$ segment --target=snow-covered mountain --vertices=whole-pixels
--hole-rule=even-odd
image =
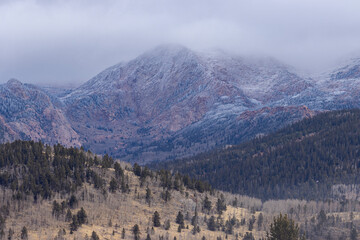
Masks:
[[[63,112],[61,103],[57,98],[50,95],[40,88],[29,84],[23,84],[17,80],[11,79],[6,84],[0,85],[0,136],[1,142],[6,142],[21,139],[41,141],[53,144],[60,142],[68,146],[81,146],[78,135],[73,129]]]
[[[48,97],[48,104],[60,115],[66,130],[66,136],[71,136],[72,141],[58,137],[59,143],[80,144],[99,153],[108,153],[125,160],[143,162],[168,159],[185,156],[230,144],[235,144],[261,134],[265,134],[304,117],[311,116],[319,111],[344,108],[359,107],[359,59],[352,60],[346,66],[319,76],[307,77],[297,74],[294,69],[272,58],[245,58],[221,52],[195,52],[180,45],[164,45],[146,53],[129,62],[117,64],[105,70],[78,88],[68,92],[42,89],[26,85]],[[10,119],[18,119],[14,113],[7,114],[12,108],[1,111],[1,116],[6,115],[3,126],[9,123]],[[41,116],[45,116],[43,109],[39,109],[34,121],[42,123]],[[54,138],[50,141],[45,138],[39,138],[52,143]],[[19,134],[12,138],[23,138]],[[58,128],[56,121],[52,126]],[[10,96],[19,99],[18,95]]]

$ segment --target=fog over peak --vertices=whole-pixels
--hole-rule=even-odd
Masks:
[[[216,48],[236,54],[245,55],[251,54],[272,56],[286,63],[308,71],[317,71],[334,64],[340,59],[359,56],[360,29],[359,0],[319,0],[315,1],[305,0],[286,1],[282,0],[232,0],[224,1],[216,0],[182,1],[150,0],[146,1],[134,0],[106,0],[102,1],[88,0],[58,0],[54,1],[38,0],[0,0],[0,82],[4,83],[11,78],[16,78],[22,81],[44,85],[67,86],[77,86],[107,67],[122,61],[127,61],[156,46],[165,43],[178,43],[195,50],[203,51]]]

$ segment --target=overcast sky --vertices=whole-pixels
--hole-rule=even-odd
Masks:
[[[0,0],[0,83],[6,82],[10,78],[16,78],[23,82],[62,86],[76,86],[84,82],[105,68],[122,61],[126,61],[160,44],[167,43],[179,43],[196,50],[219,48],[239,54],[254,54],[272,56],[304,70],[316,70],[326,67],[339,59],[360,53],[360,0],[181,0],[87,0]]]

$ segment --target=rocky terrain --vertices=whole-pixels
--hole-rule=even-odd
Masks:
[[[2,142],[18,139],[32,139],[52,143],[59,142],[66,145],[81,145],[98,153],[108,153],[123,160],[141,162],[158,161],[191,155],[214,148],[238,143],[262,134],[266,134],[292,122],[311,116],[320,111],[359,107],[359,59],[352,60],[345,66],[319,76],[308,77],[297,73],[294,69],[271,58],[245,58],[221,52],[195,52],[182,46],[174,45],[163,45],[128,62],[115,65],[107,69],[76,89],[65,91],[48,88],[40,88],[13,80],[1,86],[1,102],[0,122]]]

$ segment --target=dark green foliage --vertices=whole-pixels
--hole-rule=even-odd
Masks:
[[[26,240],[28,239],[28,232],[26,227],[24,226],[21,231],[21,237],[20,235],[21,239]]]
[[[111,168],[113,166],[114,162],[114,161],[110,156],[109,158],[108,154],[105,154],[102,159],[101,164],[102,168]]]
[[[77,220],[78,218],[79,225],[85,224],[87,221],[87,215],[84,209],[82,207],[77,213]]]
[[[208,221],[207,225],[209,230],[212,231],[216,231],[217,229],[217,224],[214,216],[211,216],[209,220]]]
[[[134,237],[135,240],[139,240],[140,238],[140,229],[138,225],[139,224],[135,224],[132,229],[132,230]]]
[[[116,178],[120,178],[124,176],[124,172],[119,163],[117,161],[114,165],[115,174]]]
[[[353,227],[350,232],[350,240],[357,240],[358,239],[358,235],[357,231],[355,227]]]
[[[12,228],[9,228],[8,235],[8,240],[12,240],[13,239],[14,231]]]
[[[156,210],[153,215],[153,223],[154,227],[160,227],[161,223],[160,222],[160,216],[158,212]]]
[[[134,163],[133,167],[133,171],[136,176],[141,176],[141,167],[136,163]]]
[[[277,132],[264,137],[257,138],[245,143],[230,148],[217,150],[186,159],[159,163],[154,167],[170,169],[208,182],[213,186],[220,189],[261,198],[265,200],[270,199],[286,198],[327,199],[331,193],[331,186],[335,184],[360,184],[360,164],[358,160],[360,155],[360,110],[343,110],[323,113],[311,118],[300,121]]]
[[[206,195],[203,201],[203,211],[207,213],[209,213],[211,209],[211,202],[208,197],[207,195]]]
[[[0,145],[0,168],[7,171],[0,172],[0,185],[10,188],[15,191],[14,195],[17,199],[21,199],[25,195],[32,194],[36,201],[39,197],[46,198],[51,198],[54,192],[58,192],[69,193],[73,192],[85,182],[85,174],[88,164],[93,160],[82,151],[75,148],[66,148],[58,144],[53,146],[53,148],[44,145],[40,142],[26,141],[16,141]]]
[[[170,201],[171,199],[171,194],[169,190],[167,189],[165,190],[161,193],[161,195],[162,199],[166,202]]]
[[[151,191],[149,187],[147,187],[146,190],[146,196],[145,197],[146,201],[149,205],[150,207],[151,201],[151,195],[152,195]]]
[[[117,181],[113,178],[112,178],[109,184],[109,191],[113,193],[114,193],[119,189],[119,185]]]
[[[78,229],[80,225],[78,221],[78,219],[76,215],[73,215],[71,224],[70,225],[70,233],[75,232],[73,231],[77,231],[77,229]]]
[[[165,230],[169,230],[171,225],[170,224],[170,220],[166,220],[164,224],[164,228]]]
[[[259,231],[261,229],[263,222],[264,218],[262,213],[260,213],[258,217],[257,223]]]
[[[243,240],[255,240],[254,235],[253,237],[252,233],[246,232],[245,236],[244,236]]]
[[[250,220],[249,218],[249,221],[248,230],[251,231],[253,230],[254,224],[256,220],[254,214]]]
[[[126,235],[125,228],[122,229],[121,238],[124,239],[125,239]]]
[[[77,214],[72,216],[72,221],[70,225],[70,229],[71,233],[77,230],[81,225],[86,223],[87,221],[87,215],[84,209],[82,207],[77,213]]]
[[[295,224],[293,220],[288,218],[288,217],[289,216],[280,214],[279,216],[274,218],[274,222],[270,224],[270,230],[267,234],[267,240],[298,240],[300,239],[299,232],[299,227]]]
[[[58,219],[61,213],[61,207],[59,203],[56,203],[58,202],[54,200],[53,202],[52,211],[52,215],[56,218]]]
[[[71,198],[70,196],[68,203],[69,201],[69,207],[73,209],[77,207],[78,203],[78,202],[77,198],[73,195],[71,195]]]
[[[225,199],[222,193],[219,199],[218,197],[218,199],[216,205],[217,212],[221,215],[224,210],[225,212],[227,208],[226,206]]]
[[[94,231],[93,231],[91,236],[91,240],[99,240],[100,239],[96,232]]]
[[[70,222],[72,219],[72,214],[70,210],[71,209],[68,209],[66,214],[65,219],[66,222]]]
[[[176,216],[176,220],[175,222],[180,225],[178,226],[181,227],[183,230],[185,227],[184,222],[184,218],[183,214],[179,211],[177,217]]]

